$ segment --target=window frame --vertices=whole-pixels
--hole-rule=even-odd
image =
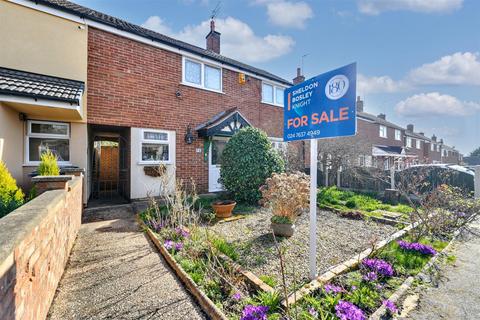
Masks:
[[[410,137],[406,137],[406,147],[408,148],[412,148],[412,138]]]
[[[141,129],[141,138],[139,142],[140,143],[139,154],[139,164],[145,165],[168,164],[173,164],[172,155],[173,146],[172,136],[170,132],[166,130],[152,129]],[[147,144],[162,145],[168,145],[168,160],[159,160],[155,161],[143,160],[143,143]],[[145,132],[160,133],[167,134],[167,139],[165,140],[145,139]]]
[[[283,90],[284,93],[286,88],[287,87],[280,86],[268,81],[262,81],[261,86],[261,103],[262,103],[279,107],[284,107],[284,101],[285,97],[283,95],[283,101],[279,102],[277,100],[277,90]],[[272,102],[266,101],[264,99],[263,88],[264,84],[272,87]]]
[[[223,67],[213,64],[206,63],[192,58],[183,56],[182,59],[182,84],[188,86],[197,88],[213,92],[219,93],[223,93]],[[205,78],[206,73],[205,70],[207,65],[210,68],[216,69],[220,71],[219,79],[220,77],[220,83],[219,90],[206,87]],[[200,84],[189,82],[186,79],[186,65],[187,61],[195,63],[200,64]]]
[[[379,125],[379,137],[388,139],[388,130],[387,126],[383,125]],[[382,129],[384,129],[384,135],[382,135]]]
[[[401,141],[401,130],[397,129],[395,129],[395,140],[397,141]]]
[[[59,165],[71,165],[71,151],[70,147],[71,137],[71,124],[67,122],[55,121],[35,120],[27,120],[27,128],[25,136],[24,149],[25,157],[24,161],[24,165],[29,166],[35,166],[39,165],[41,161],[30,161],[30,138],[44,138],[49,139],[68,140],[68,146],[69,144],[68,153],[69,161],[58,161]],[[57,125],[59,124],[66,125],[67,129],[67,133],[65,134],[34,133],[31,129],[33,124],[52,124]]]

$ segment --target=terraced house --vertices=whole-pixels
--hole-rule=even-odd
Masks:
[[[162,164],[171,184],[176,179],[194,179],[200,192],[218,191],[223,188],[219,182],[220,158],[227,139],[244,126],[254,126],[265,130],[276,147],[285,148],[282,141],[283,91],[291,82],[267,72],[221,55],[221,36],[212,20],[210,33],[206,37],[206,49],[185,43],[107,15],[64,0],[10,1],[0,0],[1,34],[8,35],[0,54],[1,122],[0,131],[2,158],[21,186],[27,187],[30,181],[28,174],[35,170],[41,152],[48,148],[56,153],[62,165],[86,168],[85,202],[87,198],[109,197],[118,200],[143,198],[159,189],[157,166]],[[18,21],[26,21],[19,28]]]

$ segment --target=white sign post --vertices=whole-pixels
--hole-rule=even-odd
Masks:
[[[311,139],[310,142],[310,221],[309,225],[310,229],[309,236],[309,276],[310,280],[316,279],[317,274],[316,262],[317,240],[317,164],[318,154],[317,150],[318,146],[318,142],[317,139]]]

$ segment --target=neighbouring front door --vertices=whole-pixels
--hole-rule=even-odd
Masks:
[[[219,182],[220,176],[220,171],[221,165],[220,167],[221,156],[228,140],[228,138],[214,137],[213,138],[210,145],[209,152],[209,192],[214,192],[223,191],[224,189],[223,185]]]

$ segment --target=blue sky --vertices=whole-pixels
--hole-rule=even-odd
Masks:
[[[222,54],[232,57],[262,68],[291,80],[304,55],[304,72],[307,78],[354,61],[358,63],[359,82],[356,91],[364,98],[366,111],[376,114],[387,113],[387,119],[404,126],[413,122],[416,131],[424,132],[429,136],[436,135],[466,154],[480,145],[480,35],[480,1],[474,0],[323,0],[319,1],[275,0],[247,0],[243,1],[223,0],[217,20],[217,30],[222,33]],[[140,0],[73,0],[78,3],[200,46],[204,47],[210,13],[219,1],[213,0],[172,0],[168,1]]]

